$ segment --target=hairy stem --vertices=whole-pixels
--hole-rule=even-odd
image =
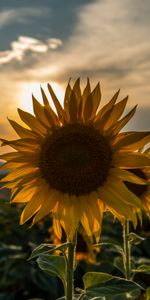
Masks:
[[[75,244],[73,242],[69,242],[68,249],[68,256],[67,273],[67,281],[66,296],[66,300],[73,300],[74,298],[74,260]]]
[[[131,247],[128,237],[130,231],[129,230],[129,220],[126,220],[123,227],[123,233],[124,249],[124,264],[125,272],[125,276],[127,280],[130,280],[131,274]]]

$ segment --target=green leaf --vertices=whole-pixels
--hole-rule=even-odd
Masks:
[[[150,265],[140,265],[137,269],[133,269],[132,272],[135,273],[146,273],[150,274]]]
[[[140,290],[138,286],[134,283],[131,281],[126,280],[118,277],[115,277],[109,274],[104,273],[90,272],[84,275],[83,279],[86,292],[85,296],[82,298],[85,300],[98,300],[102,299],[111,300],[124,300],[133,299],[131,300],[137,299],[138,296],[140,296]]]
[[[102,242],[104,243],[100,243],[93,245],[97,247],[97,246],[102,247],[110,247],[116,249],[114,250],[118,250],[116,251],[122,254],[123,252],[123,248],[117,244],[112,243],[108,242]]]
[[[95,286],[95,285],[104,283],[112,278],[112,275],[106,273],[98,272],[88,272],[83,276],[84,288],[87,289],[91,287],[91,286]]]
[[[123,275],[125,275],[125,271],[124,267],[123,258],[121,257],[116,257],[114,260],[114,261],[113,265],[119,270],[121,271]]]
[[[128,234],[128,240],[131,244],[138,245],[143,241],[146,239],[132,232]]]
[[[50,244],[44,243],[42,244],[41,244],[33,250],[29,258],[28,257],[28,261],[43,254],[50,253],[56,250],[60,250],[60,251],[64,252],[68,246],[68,243],[64,243],[57,246],[53,245],[55,244]]]
[[[57,277],[58,276],[62,281],[65,288],[66,286],[66,275],[65,277],[66,271],[66,265],[65,260],[63,256],[56,255],[52,255],[44,254],[42,256],[41,254],[37,260],[38,265],[40,269],[47,273],[51,276]]]

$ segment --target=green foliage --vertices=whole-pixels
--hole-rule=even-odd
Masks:
[[[48,218],[44,223],[40,223],[29,229],[29,225],[19,226],[19,219],[20,211],[23,207],[16,207],[16,205],[11,205],[7,200],[1,200],[0,207],[0,300],[25,300],[35,298],[40,298],[46,300],[52,299],[56,299],[64,294],[63,287],[60,280],[57,278],[51,277],[47,274],[40,270],[36,262],[28,262],[27,260],[35,247],[47,239],[48,240],[50,239],[49,230],[51,226],[51,220]]]
[[[128,300],[130,298],[134,300],[135,298],[136,300],[139,295],[140,297],[140,290],[138,286],[134,283],[118,277],[115,277],[109,274],[92,272],[90,273],[86,273],[83,278],[85,288],[86,292],[83,297],[84,300],[100,299],[113,300],[120,300],[120,299],[124,300]]]
[[[131,244],[138,245],[143,241],[146,239],[137,234],[132,232],[130,232],[128,236],[128,239]]]
[[[119,256],[115,258],[113,263],[116,268],[125,276],[125,272],[123,260],[123,257],[119,257]]]
[[[55,246],[51,237],[51,220],[48,216],[48,218],[31,228],[29,227],[30,223],[23,226],[19,226],[19,216],[23,206],[10,205],[9,201],[4,200],[7,194],[3,193],[4,197],[0,203],[0,300],[25,300],[34,299],[55,300],[59,298],[64,299],[64,292],[61,280],[65,281],[64,272],[64,260],[63,256],[53,256],[54,250],[60,250],[63,254],[67,247],[67,242],[61,245]],[[143,227],[137,227],[136,236],[130,236],[133,247],[132,256],[132,269],[134,281],[145,288],[146,292],[141,290],[141,295],[139,298],[139,286],[133,287],[133,282],[124,282],[123,278],[124,271],[122,263],[122,249],[120,248],[122,244],[122,228],[118,221],[114,221],[109,213],[104,217],[101,243],[93,248],[101,250],[97,252],[96,263],[91,263],[84,261],[79,261],[75,273],[75,287],[79,287],[80,291],[75,296],[76,299],[90,300],[95,299],[110,300],[126,300],[126,292],[131,299],[144,300],[150,300],[150,292],[148,288],[150,280],[150,270],[148,265],[150,265],[149,250],[149,231],[148,220],[144,216]],[[82,278],[84,276],[84,282],[87,275],[84,275],[87,272],[92,272],[100,274],[108,273],[107,276],[111,278],[105,282],[96,281],[97,283],[91,286],[84,288]],[[137,245],[137,234],[144,236]],[[124,294],[116,294],[121,286]],[[29,257],[34,258],[38,257],[37,262],[33,260],[28,261]],[[106,290],[108,293],[106,296]]]
[[[55,244],[51,244],[43,243],[45,244],[41,244],[33,250],[29,258],[27,259],[30,260],[43,254],[54,252],[54,251],[59,250],[64,253],[67,248],[69,243],[64,243],[57,246],[53,245]]]
[[[150,274],[150,265],[141,265],[136,269],[132,270],[133,273],[145,273]]]
[[[57,277],[58,276],[62,281],[64,285],[65,288],[66,286],[66,265],[65,260],[63,256],[53,255],[45,254],[38,256],[37,262],[40,269],[47,273],[51,276]]]

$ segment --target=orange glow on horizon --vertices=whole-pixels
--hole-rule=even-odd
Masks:
[[[41,85],[38,83],[24,83],[21,90],[20,95],[20,108],[31,113],[33,113],[32,100],[32,93],[36,99],[42,104],[43,104],[43,102],[40,87],[42,87],[44,90],[52,108],[55,110],[55,108],[50,95],[47,88],[47,83],[44,83]],[[50,82],[51,85],[56,95],[61,103],[63,105],[64,91],[61,85],[55,82]]]

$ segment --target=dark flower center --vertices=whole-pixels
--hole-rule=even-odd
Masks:
[[[111,149],[105,138],[95,129],[91,126],[87,126],[78,124],[72,124],[53,130],[52,134],[48,135],[42,147],[39,166],[42,174],[49,184],[51,188],[54,188],[64,193],[68,193],[72,195],[77,195],[77,196],[86,194],[96,190],[106,179],[110,167],[111,159]]]
[[[136,196],[141,197],[147,190],[147,185],[140,185],[129,182],[126,182],[125,180],[125,184],[131,192],[133,192]],[[131,170],[127,170],[139,177],[143,179],[147,179],[146,175],[144,173],[141,169],[129,169]]]

